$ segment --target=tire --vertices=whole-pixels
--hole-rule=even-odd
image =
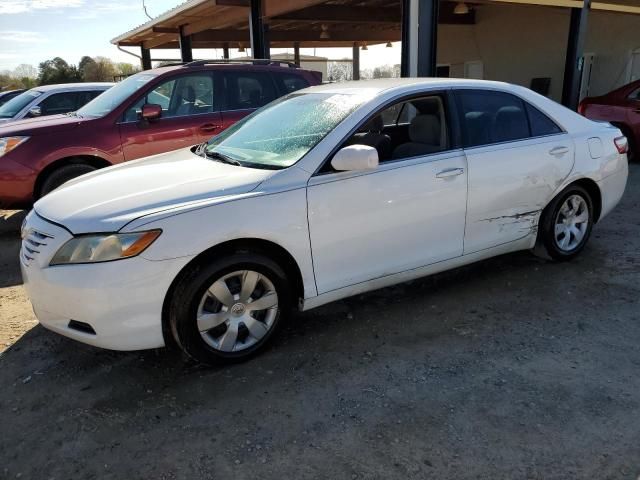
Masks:
[[[49,174],[41,186],[38,198],[41,198],[70,180],[85,174],[95,171],[97,169],[91,165],[83,164],[69,164],[56,169]]]
[[[589,239],[594,221],[593,216],[593,202],[588,192],[583,188],[577,185],[571,185],[554,198],[542,213],[538,237],[538,244],[541,244],[552,259],[558,261],[567,261],[576,257],[584,248]]]
[[[283,269],[267,256],[258,253],[236,252],[222,258],[193,265],[182,274],[175,287],[169,302],[168,315],[169,326],[174,340],[186,354],[201,363],[211,365],[244,361],[261,351],[277,333],[290,314],[292,303],[292,289]],[[275,292],[275,307],[256,310],[251,309],[251,304],[261,301],[261,305],[270,305],[274,302],[273,292]],[[252,289],[251,284],[255,278],[254,274],[260,276]],[[250,297],[242,291],[245,284]],[[234,298],[227,297],[229,292]],[[223,282],[227,290],[222,287]]]

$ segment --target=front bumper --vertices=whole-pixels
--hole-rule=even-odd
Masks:
[[[6,208],[27,205],[33,201],[33,193],[35,182],[37,176],[35,171],[20,164],[5,156],[0,158],[0,208]]]
[[[135,350],[161,347],[165,345],[162,327],[162,308],[165,296],[174,278],[190,258],[173,259],[162,261],[150,261],[140,257],[96,264],[49,266],[49,262],[59,247],[73,236],[68,231],[39,217],[32,211],[25,221],[25,234],[20,255],[21,270],[27,292],[38,320],[46,328],[63,335],[94,346],[116,350]],[[91,326],[95,334],[71,328],[68,323],[72,320],[85,323]],[[35,246],[30,240],[40,244]]]

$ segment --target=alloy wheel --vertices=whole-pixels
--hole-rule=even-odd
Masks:
[[[555,223],[555,241],[558,248],[565,252],[569,252],[577,248],[583,240],[588,230],[590,218],[588,205],[585,199],[579,195],[572,195],[567,198],[558,212]]]

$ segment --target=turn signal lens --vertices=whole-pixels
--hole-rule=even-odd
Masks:
[[[4,137],[0,138],[0,157],[1,157],[8,153],[30,138],[26,136],[14,136],[12,137]]]
[[[73,238],[67,242],[60,248],[51,261],[50,265],[76,264],[105,262],[138,256],[160,236],[162,230],[150,230],[152,231],[116,234],[85,235]]]
[[[619,154],[624,154],[628,153],[628,140],[625,136],[621,136],[614,139],[614,143],[617,149]]]

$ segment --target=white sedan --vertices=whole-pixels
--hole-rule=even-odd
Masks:
[[[627,179],[626,139],[617,128],[593,122],[525,88],[496,82],[441,79],[395,79],[326,85],[303,90],[273,102],[202,145],[112,167],[72,181],[37,202],[25,220],[20,258],[24,280],[39,322],[50,330],[92,345],[120,350],[153,348],[175,343],[193,358],[206,363],[244,359],[262,349],[282,325],[292,307],[305,310],[336,300],[513,251],[537,248],[556,260],[569,260],[584,250],[593,226],[613,209],[623,194]]]

